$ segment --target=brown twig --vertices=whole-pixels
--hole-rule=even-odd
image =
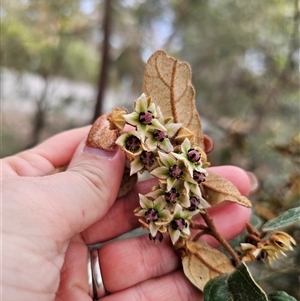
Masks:
[[[204,213],[200,213],[203,219],[207,225],[210,230],[209,234],[210,234],[226,249],[233,259],[237,267],[237,265],[241,262],[238,256],[231,246],[230,245],[222,236],[217,229],[212,219],[206,210]]]

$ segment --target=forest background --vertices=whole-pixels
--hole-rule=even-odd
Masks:
[[[116,106],[132,109],[133,100],[140,95],[146,59],[157,49],[162,49],[172,56],[191,65],[193,73],[192,81],[196,91],[196,104],[204,126],[204,132],[214,139],[214,149],[208,158],[213,165],[234,164],[252,172],[258,177],[260,186],[251,199],[254,205],[254,218],[256,223],[261,223],[300,203],[300,159],[299,44],[300,17],[299,0],[255,0],[249,1],[227,0],[160,0],[156,1],[136,0],[70,0],[58,1],[36,0],[2,0],[0,5],[1,27],[1,158],[30,147],[52,135],[64,130],[89,124],[102,113],[110,111]],[[287,259],[281,258],[277,263],[269,267],[259,264],[252,264],[256,280],[266,291],[285,290],[300,300],[299,284],[300,253],[299,248]],[[294,226],[286,230],[300,243],[300,226]]]

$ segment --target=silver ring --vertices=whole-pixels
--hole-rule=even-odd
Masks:
[[[98,250],[97,248],[93,248],[90,250],[90,254],[91,270],[90,268],[91,274],[92,283],[93,291],[93,296],[94,300],[97,300],[107,294],[104,286],[101,272],[99,259]]]
[[[90,250],[88,250],[88,254],[87,269],[88,282],[89,288],[89,295],[92,297],[90,298],[94,298],[93,283],[92,273],[91,258]]]

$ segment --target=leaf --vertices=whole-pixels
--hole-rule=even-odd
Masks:
[[[267,295],[265,293],[258,285],[254,280],[251,275],[246,265],[243,263],[237,267],[235,271],[230,274],[223,275],[219,277],[213,279],[206,284],[204,288],[204,301],[268,301]]]
[[[265,223],[262,229],[264,231],[271,231],[275,230],[291,225],[295,223],[299,223],[300,221],[300,207],[296,207],[288,210],[279,216]]]
[[[152,100],[160,107],[163,114],[166,118],[173,117],[175,123],[181,123],[195,134],[195,144],[204,149],[203,135],[200,118],[197,112],[195,101],[195,92],[191,82],[191,68],[187,63],[179,61],[169,56],[163,50],[158,50],[148,59],[144,75],[144,80],[142,90],[147,96],[151,96]]]
[[[287,294],[286,292],[282,291],[276,291],[278,292],[273,292],[268,295],[269,301],[298,301],[295,298]]]
[[[185,250],[185,255],[182,259],[182,264],[184,273],[189,280],[198,288],[203,291],[205,284],[210,280],[218,276],[223,274],[232,272],[234,268],[231,262],[225,254],[203,242],[186,241]]]
[[[206,181],[202,183],[203,191],[203,196],[208,203],[212,205],[218,204],[224,201],[230,201],[246,207],[251,207],[251,203],[246,197],[241,195],[237,188],[228,180],[218,175],[211,173],[206,177]]]

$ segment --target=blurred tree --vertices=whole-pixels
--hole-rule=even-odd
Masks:
[[[49,80],[55,76],[63,76],[77,80],[94,81],[97,71],[94,64],[98,61],[98,56],[95,48],[88,43],[93,27],[90,17],[86,16],[80,9],[80,1],[69,0],[62,2],[58,2],[31,0],[25,1],[17,0],[12,2],[2,3],[1,9],[4,13],[2,25],[2,41],[3,41],[1,53],[2,65],[21,71],[27,71],[39,74],[44,80],[44,89],[36,99],[36,109],[33,119],[32,134],[26,148],[35,145],[39,140],[39,136],[45,125],[47,111],[50,105],[50,100],[48,96]]]
[[[103,19],[102,24],[102,31],[103,35],[102,48],[101,62],[100,73],[98,83],[98,93],[93,117],[92,122],[96,121],[103,112],[102,111],[104,95],[107,85],[109,77],[109,73],[110,57],[110,39],[111,31],[112,23],[111,25],[112,4],[113,0],[104,0],[104,7],[103,12],[104,16],[101,18]]]

